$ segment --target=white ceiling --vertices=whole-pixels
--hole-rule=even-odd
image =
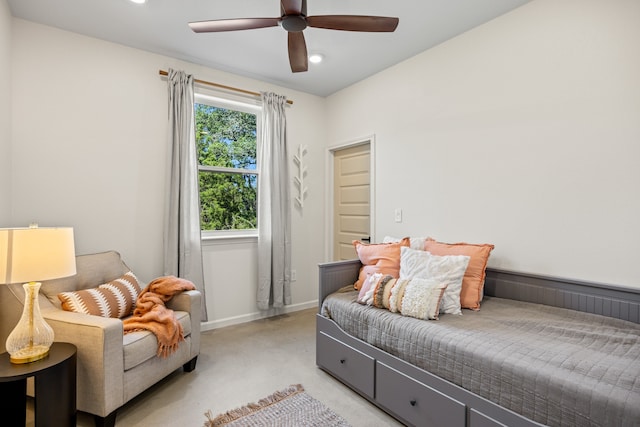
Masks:
[[[275,0],[148,0],[143,6],[126,0],[7,0],[13,16],[97,38],[164,55],[320,96],[326,96],[524,4],[531,0],[307,0],[307,16],[333,14],[390,16],[399,18],[399,25],[395,33],[363,33],[307,28],[304,33],[309,53],[319,52],[326,57],[322,64],[309,64],[309,71],[295,74],[290,71],[287,53],[287,32],[279,27],[220,33],[196,34],[187,26],[188,22],[215,19],[258,17],[277,17],[281,14],[279,2]]]

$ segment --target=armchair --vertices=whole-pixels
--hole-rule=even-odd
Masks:
[[[200,319],[201,293],[197,291],[186,291],[176,295],[167,303],[167,307],[172,309],[183,328],[185,341],[181,342],[177,350],[164,359],[156,355],[158,346],[155,335],[148,331],[138,331],[124,335],[122,319],[96,316],[64,311],[58,298],[59,293],[93,288],[118,278],[130,270],[117,251],[110,251],[94,254],[76,256],[77,275],[71,277],[42,282],[40,293],[40,305],[43,316],[55,332],[55,341],[69,342],[77,346],[77,409],[95,415],[96,426],[114,426],[117,409],[154,384],[182,366],[185,372],[194,370],[200,347]],[[14,325],[23,309],[14,300],[23,293],[0,290],[5,293],[0,300],[2,326],[0,330],[0,339],[3,347],[6,337],[4,324]]]

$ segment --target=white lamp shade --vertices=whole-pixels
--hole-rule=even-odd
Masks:
[[[33,282],[65,277],[76,274],[75,253],[73,231],[72,227],[48,228],[16,228],[0,229],[0,284]]]

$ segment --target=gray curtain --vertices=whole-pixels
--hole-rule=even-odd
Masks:
[[[286,117],[285,113],[286,97],[275,94],[262,92],[261,96],[262,100],[262,119],[258,153],[260,173],[258,183],[258,227],[259,231],[258,250],[258,280],[257,305],[260,310],[267,310],[271,305],[277,308],[291,303],[290,279],[291,259],[289,176],[286,133]]]
[[[168,73],[169,112],[168,140],[170,149],[168,164],[168,191],[165,208],[164,247],[164,274],[178,276],[191,281],[202,294],[201,321],[207,321],[206,304],[202,258],[199,208],[198,167],[195,141],[193,76],[187,75],[182,71],[175,71],[169,68]]]

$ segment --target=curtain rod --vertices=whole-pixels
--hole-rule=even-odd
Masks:
[[[253,96],[260,97],[261,95],[260,93],[246,90],[216,83],[198,79],[194,79],[194,82],[199,84],[221,88],[227,90],[234,91],[246,94]],[[159,75],[164,76],[168,76],[168,72],[164,70],[159,70]],[[292,100],[285,101],[289,104],[293,104]]]

